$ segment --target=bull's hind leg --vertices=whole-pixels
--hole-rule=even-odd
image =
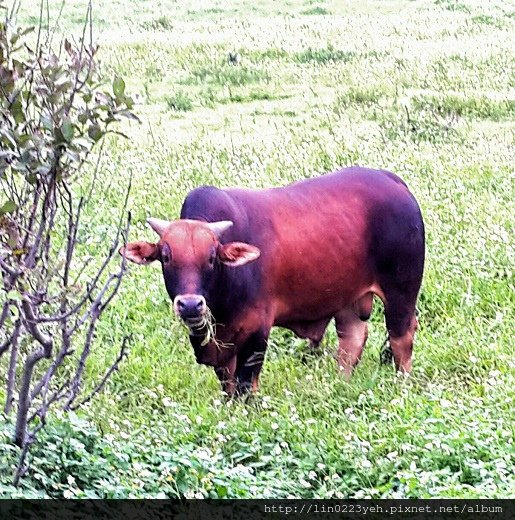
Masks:
[[[337,359],[340,368],[343,372],[346,379],[350,379],[353,369],[358,363],[361,357],[368,335],[368,327],[366,321],[370,316],[372,308],[373,295],[369,293],[335,315],[336,330],[339,340]]]
[[[397,370],[407,373],[411,372],[412,364],[412,357],[414,336],[418,323],[415,314],[415,302],[409,301],[405,301],[406,296],[390,295],[385,304],[385,317],[389,340],[394,361]],[[407,299],[412,300],[412,298]]]
[[[395,364],[398,370],[409,373],[412,367],[413,340],[417,324],[415,312],[417,298],[421,285],[424,265],[425,249],[424,226],[417,203],[412,198],[411,202],[407,201],[377,215],[375,228],[373,232],[373,252],[376,263],[378,294],[383,301],[385,309],[385,318],[389,341]]]
[[[300,337],[304,337],[308,338],[308,347],[311,352],[313,352],[317,350],[324,336],[328,323],[331,321],[332,317],[329,318],[301,325],[293,328],[294,332]]]

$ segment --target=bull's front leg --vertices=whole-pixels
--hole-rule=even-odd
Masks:
[[[228,396],[232,396],[235,394],[237,385],[236,378],[237,357],[234,355],[225,363],[215,367],[215,372],[217,376],[221,383],[222,389]]]
[[[196,361],[200,364],[212,366],[221,384],[222,390],[230,396],[234,395],[236,387],[236,369],[237,365],[236,348],[222,345],[222,340],[209,341],[206,343],[207,328],[202,330],[190,332],[190,341],[193,347]]]
[[[256,392],[259,386],[259,375],[261,371],[265,357],[268,342],[269,330],[259,330],[249,336],[242,346],[238,349],[235,376],[235,395],[246,395],[249,391]]]

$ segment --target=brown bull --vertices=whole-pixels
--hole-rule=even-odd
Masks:
[[[424,226],[418,204],[403,181],[390,172],[354,167],[280,188],[257,190],[200,187],[189,193],[184,202],[179,220],[169,221],[149,218],[148,223],[160,238],[158,243],[132,242],[120,251],[127,259],[139,264],[161,261],[166,288],[174,304],[175,311],[188,326],[197,361],[214,367],[225,391],[230,394],[256,390],[271,328],[275,325],[287,328],[316,345],[320,342],[330,320],[334,318],[339,342],[337,360],[347,378],[360,359],[367,336],[367,321],[371,313],[374,294],[383,301],[389,340],[396,367],[403,372],[411,371],[413,339],[416,327],[415,306],[422,279],[424,260]]]

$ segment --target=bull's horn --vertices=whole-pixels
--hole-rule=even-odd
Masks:
[[[217,237],[220,237],[222,233],[229,229],[229,228],[233,226],[233,222],[231,221],[219,221],[217,222],[207,223],[207,225],[213,232]]]
[[[162,236],[164,232],[168,227],[170,224],[170,222],[165,220],[154,218],[148,218],[147,221],[148,225],[160,236]]]

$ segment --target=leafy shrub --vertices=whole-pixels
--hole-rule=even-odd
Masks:
[[[31,455],[31,469],[19,488],[14,488],[7,477],[15,464],[17,449],[10,442],[11,427],[7,422],[3,423],[0,430],[0,498],[30,497],[47,498],[178,498],[235,498],[252,495],[251,488],[264,487],[270,483],[265,475],[258,481],[254,471],[242,465],[234,465],[225,457],[220,448],[204,447],[192,442],[184,442],[184,432],[179,424],[175,433],[181,444],[163,444],[163,439],[174,438],[174,433],[160,425],[154,426],[150,432],[145,429],[134,431],[123,440],[115,439],[112,435],[102,436],[92,423],[71,413],[51,418],[47,427],[34,446]],[[279,493],[281,486],[273,482]],[[157,448],[149,451],[149,445]]]
[[[98,393],[126,354],[126,339],[122,343],[120,355],[89,394],[83,393],[84,368],[94,345],[93,339],[101,316],[118,291],[125,269],[125,261],[116,254],[123,233],[127,234],[130,218],[125,225],[125,205],[118,220],[112,227],[113,233],[105,236],[94,264],[85,259],[80,243],[88,228],[83,225],[83,208],[91,201],[97,175],[82,175],[96,143],[111,132],[112,123],[126,118],[137,119],[131,111],[134,101],[126,94],[124,79],[115,77],[109,90],[105,86],[106,81],[99,73],[96,57],[97,47],[84,39],[76,46],[65,38],[57,48],[52,47],[53,32],[46,39],[38,37],[34,46],[30,34],[34,28],[17,27],[13,20],[8,18],[0,23],[0,148],[0,278],[3,295],[0,314],[0,360],[8,356],[4,408],[6,415],[16,415],[15,443],[22,448],[14,482],[18,481],[25,471],[24,460],[39,431],[44,427],[46,415],[51,407],[58,406],[68,410],[78,408]],[[88,8],[84,29],[91,26],[91,3]]]

